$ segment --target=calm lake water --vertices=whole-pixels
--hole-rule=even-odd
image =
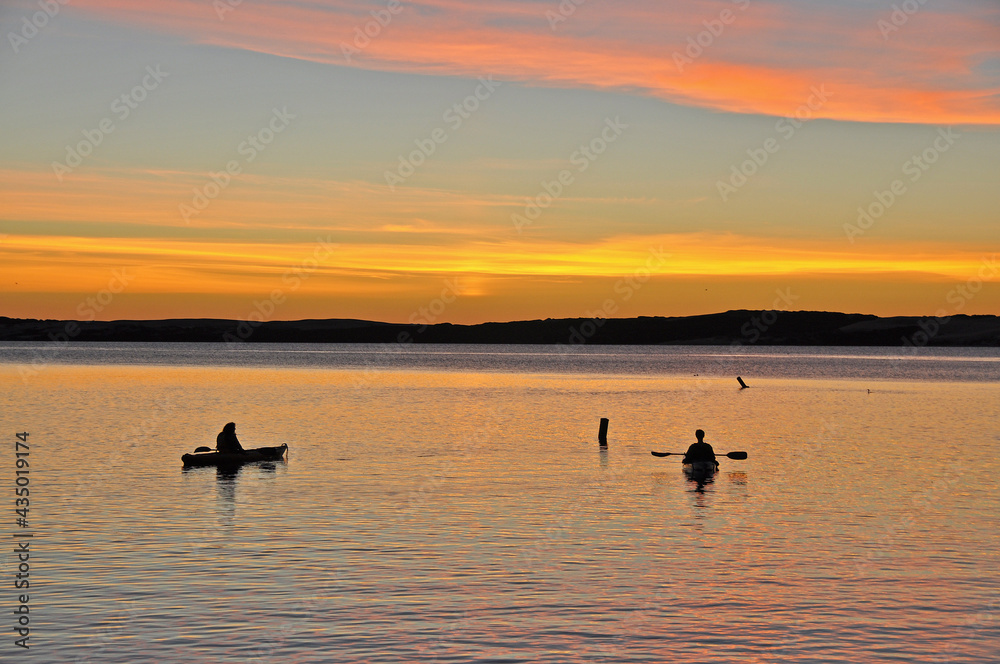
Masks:
[[[31,651],[13,647],[16,559],[3,553],[4,662],[1000,662],[1000,471],[1000,352],[996,349],[903,351],[899,348],[590,347],[565,352],[542,346],[445,346],[130,344],[0,344],[0,431],[8,440],[3,481],[13,485],[15,432],[31,432]],[[206,444],[231,420],[245,448],[289,443],[288,462],[247,466],[235,473],[181,469],[180,455]],[[718,451],[746,450],[748,460],[724,460],[715,480],[702,486],[685,478],[676,459],[651,457],[650,450],[684,452],[698,427]],[[610,417],[609,448],[600,452],[596,438],[600,417]],[[10,500],[2,536],[19,533]],[[736,374],[752,386],[740,391]]]

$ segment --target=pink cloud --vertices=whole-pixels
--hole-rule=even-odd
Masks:
[[[616,90],[658,97],[670,102],[726,111],[786,115],[804,103],[813,86],[825,85],[831,94],[812,116],[839,120],[947,124],[1000,124],[999,84],[983,64],[1000,59],[1000,12],[994,3],[967,3],[961,11],[948,12],[927,6],[893,24],[891,11],[781,3],[678,0],[668,3],[647,0],[628,3],[583,2],[570,16],[559,15],[560,3],[479,3],[468,0],[433,0],[400,4],[306,0],[293,5],[246,1],[219,16],[210,2],[190,0],[135,2],[128,0],[78,0],[72,7],[109,20],[182,35],[193,41],[344,66],[412,73],[475,76],[485,74],[529,84]],[[367,27],[374,37],[354,38]],[[386,25],[377,24],[374,10]]]

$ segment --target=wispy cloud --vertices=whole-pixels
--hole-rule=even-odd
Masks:
[[[402,10],[358,53],[346,59],[342,46],[352,44],[355,28],[371,20],[372,3],[346,0],[242,3],[220,21],[210,3],[191,0],[132,2],[125,0],[79,0],[72,7],[109,20],[175,33],[193,41],[339,65],[400,72],[476,76],[485,72],[527,84],[614,90],[657,97],[672,102],[726,111],[783,115],[793,113],[814,85],[826,84],[832,97],[815,116],[841,120],[941,124],[1000,124],[1000,86],[996,75],[1000,52],[1000,7],[987,0],[922,8],[887,39],[877,24],[890,16],[883,7],[842,7],[796,2],[677,0],[673,2],[586,3],[553,30],[545,13],[558,10],[558,3],[515,2],[481,3],[470,0],[426,0],[402,3]],[[698,54],[681,68],[675,56]],[[700,45],[688,52],[689,39]]]
[[[425,245],[396,238],[394,244],[342,240],[334,233],[324,237],[338,246],[335,253],[318,269],[309,286],[319,294],[339,297],[358,287],[360,276],[369,288],[373,279],[438,275],[502,277],[617,277],[632,273],[652,250],[666,257],[657,274],[664,276],[748,277],[782,275],[854,275],[894,273],[910,281],[918,278],[951,279],[973,275],[984,258],[981,252],[965,246],[924,243],[874,244],[864,252],[832,249],[820,242],[767,239],[728,234],[697,233],[614,237],[586,243],[461,239],[448,244]],[[174,292],[256,294],[268,289],[283,273],[309,255],[316,242],[226,242],[183,239],[10,235],[0,248],[0,281],[18,280],[33,292],[87,292],[107,279],[108,265],[132,269],[142,276],[134,282],[133,292]],[[69,270],[76,276],[68,285],[63,275]]]

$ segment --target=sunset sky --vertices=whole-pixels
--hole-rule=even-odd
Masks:
[[[360,1],[342,0],[15,0],[0,7],[0,128],[0,316],[117,319],[185,317],[356,318],[402,322],[418,315],[457,323],[592,315],[611,301],[615,316],[702,314],[740,308],[783,308],[908,315],[1000,312],[1000,4],[993,0],[940,1],[696,0],[500,0]]]

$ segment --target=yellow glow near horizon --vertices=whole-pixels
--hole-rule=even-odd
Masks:
[[[764,240],[732,234],[701,234],[616,237],[585,244],[550,241],[462,242],[450,246],[402,244],[345,244],[328,235],[326,246],[319,243],[272,244],[129,238],[110,239],[40,236],[9,236],[0,246],[0,277],[32,292],[88,292],[107,280],[110,270],[125,268],[142,273],[129,290],[137,292],[257,293],[280,280],[283,274],[299,269],[317,275],[310,286],[321,291],[342,292],[341,277],[378,278],[379,274],[574,277],[614,277],[635,274],[664,275],[749,276],[799,274],[858,274],[891,273],[902,275],[962,279],[975,275],[981,264],[994,258],[968,248],[935,245],[875,246],[862,252],[847,245],[839,251],[817,242]]]

